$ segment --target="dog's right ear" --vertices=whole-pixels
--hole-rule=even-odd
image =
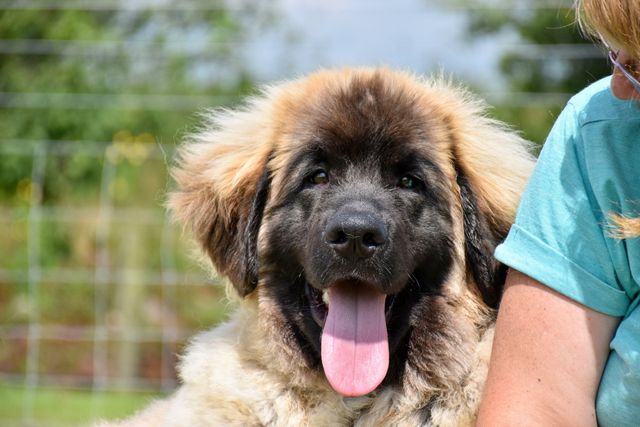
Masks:
[[[218,272],[227,276],[240,295],[245,296],[255,289],[258,279],[257,238],[263,211],[268,195],[270,180],[267,164],[272,150],[273,126],[269,111],[270,105],[266,98],[254,101],[242,110],[214,113],[208,116],[203,130],[190,137],[180,149],[178,157],[178,165],[172,171],[172,175],[177,184],[177,189],[169,195],[168,206],[177,220],[191,229],[194,235],[212,261]]]

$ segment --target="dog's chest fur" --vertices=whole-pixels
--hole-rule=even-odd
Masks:
[[[459,386],[447,385],[446,392],[408,365],[402,387],[385,387],[374,395],[355,398],[344,398],[331,389],[319,370],[310,369],[291,353],[292,349],[270,335],[269,325],[260,322],[252,306],[240,308],[228,323],[199,335],[194,339],[181,367],[183,390],[175,395],[170,404],[168,425],[195,427],[217,425],[240,426],[350,426],[358,427],[381,426],[455,426],[472,425],[488,360],[492,330],[488,330],[466,359],[457,361],[460,365],[465,365],[465,372],[460,372]],[[247,330],[245,325],[261,325],[254,330]]]

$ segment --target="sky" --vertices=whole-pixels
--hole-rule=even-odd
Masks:
[[[259,79],[264,81],[286,79],[324,67],[337,67],[359,65],[383,65],[420,73],[429,73],[441,71],[467,83],[489,90],[495,90],[503,83],[497,69],[498,60],[505,47],[517,43],[517,37],[513,34],[505,33],[472,41],[466,34],[467,14],[461,9],[441,7],[436,0],[323,0],[277,0],[280,19],[280,30],[260,34],[253,42],[248,57]],[[294,39],[286,44],[282,39]]]

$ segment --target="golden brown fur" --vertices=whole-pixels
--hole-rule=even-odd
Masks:
[[[170,198],[170,207],[178,220],[189,227],[221,273],[229,278],[238,305],[229,322],[195,337],[182,360],[179,373],[183,384],[173,396],[118,426],[415,426],[419,425],[448,426],[472,425],[485,377],[492,338],[494,311],[486,304],[465,248],[465,208],[460,201],[465,195],[459,179],[463,175],[477,205],[478,213],[493,238],[503,238],[514,218],[517,202],[533,163],[526,143],[502,124],[486,117],[483,103],[442,79],[429,80],[390,70],[350,69],[338,71],[324,71],[305,78],[269,88],[238,110],[212,113],[206,126],[183,147],[179,168],[173,173],[179,188]],[[287,171],[331,94],[348,93],[356,81],[367,83],[376,80],[383,89],[381,93],[411,100],[407,104],[420,113],[430,140],[429,155],[447,177],[442,184],[454,202],[450,205],[453,263],[439,294],[415,306],[411,314],[412,336],[408,345],[405,364],[399,382],[382,386],[367,396],[344,398],[330,387],[321,369],[312,365],[293,340],[286,316],[269,290],[268,275],[272,266],[257,262],[254,273],[250,268],[256,261],[246,256],[246,236],[255,225],[250,218],[256,208],[255,196],[265,171],[269,171],[270,185],[263,219],[256,234],[257,254],[265,251],[275,220],[269,211],[286,197]],[[374,95],[369,94],[359,101],[374,105]],[[352,125],[348,122],[335,124],[342,130]]]

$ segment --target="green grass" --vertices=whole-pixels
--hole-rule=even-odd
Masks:
[[[64,426],[68,427],[86,425],[97,419],[118,419],[132,414],[159,396],[157,394],[138,392],[109,392],[93,393],[89,391],[76,391],[44,388],[40,388],[31,393],[23,387],[8,385],[0,383],[0,425],[4,427],[33,426],[45,427],[56,426]],[[28,409],[31,405],[31,419],[32,423],[28,423]]]

